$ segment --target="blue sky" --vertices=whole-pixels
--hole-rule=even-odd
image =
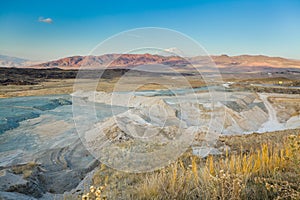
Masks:
[[[1,2],[0,13],[0,54],[8,55],[38,60],[48,60],[75,55],[86,55],[100,42],[113,35],[125,30],[142,27],[160,27],[173,29],[188,35],[200,43],[212,55],[220,54],[236,55],[243,54],[260,54],[300,59],[300,0],[254,0],[250,1],[236,0],[201,0],[171,1],[167,0],[135,1],[59,1],[55,0],[49,1],[36,0],[26,1],[11,0]]]

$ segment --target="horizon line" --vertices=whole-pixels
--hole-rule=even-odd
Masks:
[[[240,57],[238,56],[263,56],[273,58],[281,58],[291,60],[296,60],[300,61],[300,58],[295,58],[280,56],[271,55],[263,54],[228,54],[224,53],[220,54],[200,55],[192,56],[180,56],[176,54],[172,53],[175,55],[164,55],[149,53],[104,53],[106,54],[96,55],[91,54],[89,55],[80,54],[68,55],[56,58],[51,59],[42,59],[40,60],[36,59],[32,59],[24,57],[21,57],[13,55],[4,54],[0,54],[0,56],[4,56],[13,58],[22,59],[29,61],[39,61],[44,62],[48,61],[48,62],[62,59],[67,58],[78,56],[95,56],[114,55],[145,55],[147,54],[155,56],[154,55],[165,57],[175,56],[187,58],[192,58],[200,56],[208,57],[217,56]]]

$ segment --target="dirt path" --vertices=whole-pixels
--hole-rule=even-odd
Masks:
[[[265,122],[258,131],[258,132],[262,133],[263,132],[273,131],[282,130],[285,128],[283,124],[279,123],[279,122],[276,115],[277,114],[276,111],[268,100],[268,96],[267,94],[259,93],[258,94],[260,98],[264,103],[268,111],[269,118],[268,121]]]

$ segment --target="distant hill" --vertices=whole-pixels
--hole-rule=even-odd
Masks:
[[[0,67],[25,67],[33,65],[40,63],[40,61],[32,61],[27,59],[15,57],[3,55],[0,55]]]
[[[186,65],[190,63],[181,57],[173,56],[169,57],[165,57],[160,55],[142,54],[106,54],[99,56],[76,56],[68,57],[32,66],[32,67],[37,68],[65,68],[63,69],[70,68],[75,69],[81,67],[89,68],[100,67],[106,67],[108,64],[110,68],[129,68],[141,65],[152,64],[157,64]]]
[[[224,67],[228,66],[232,66],[257,67],[261,66],[262,67],[286,68],[300,68],[300,60],[295,60],[278,57],[272,57],[261,55],[247,55],[233,56],[231,57],[227,55],[223,55],[219,56],[212,56],[212,58],[219,67],[224,66]]]
[[[16,67],[21,66],[28,61],[28,60],[21,58],[14,57],[2,55],[0,55],[0,67]]]
[[[200,56],[185,58],[174,56],[167,56],[147,54],[104,54],[106,55],[94,56],[73,56],[51,61],[33,65],[30,65],[31,68],[50,68],[73,69],[79,69],[81,66],[87,69],[92,68],[104,68],[107,66],[110,68],[133,68],[140,65],[157,64],[167,65],[177,70],[189,71],[195,67],[199,69],[208,71],[213,68],[210,65],[213,60],[221,71],[232,72],[246,72],[273,71],[293,69],[300,71],[300,60],[295,60],[278,57],[272,57],[261,55],[249,55],[231,56],[225,55],[206,57]],[[28,62],[19,59],[18,66],[24,65]]]

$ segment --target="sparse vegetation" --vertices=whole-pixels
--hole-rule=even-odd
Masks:
[[[19,165],[12,167],[11,171],[16,174],[22,174],[25,179],[30,177],[32,173],[34,168],[38,165],[36,162],[33,161],[22,165]]]
[[[103,195],[103,190],[104,192],[105,188],[106,185],[103,186],[98,187],[92,186],[90,187],[90,191],[82,196],[82,200],[87,200],[91,199],[100,200],[105,200],[107,196]]]
[[[137,188],[136,197],[142,199],[300,199],[299,177],[300,173],[299,169],[300,153],[300,136],[291,135],[284,144],[282,149],[269,148],[267,144],[262,145],[260,149],[249,152],[250,153],[228,154],[222,157],[217,157],[209,156],[205,161],[192,156],[190,166],[184,166],[181,160],[168,168],[150,175],[146,175],[146,179]]]
[[[201,159],[188,153],[182,156],[178,161],[163,169],[151,173],[143,174],[132,174],[117,172],[102,165],[101,169],[94,175],[94,185],[100,185],[107,181],[107,186],[106,191],[107,199],[296,199],[300,199],[300,136],[298,133],[284,138],[279,146],[269,142],[263,142],[256,146],[254,145],[248,149],[240,147],[239,151],[226,152],[225,155],[217,156],[210,156],[205,159]]]

